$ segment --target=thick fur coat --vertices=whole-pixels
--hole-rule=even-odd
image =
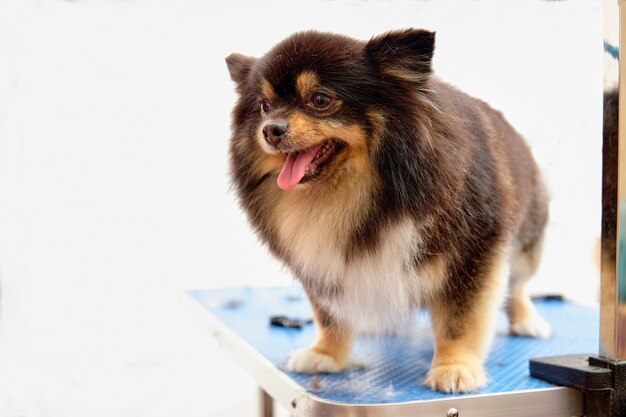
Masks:
[[[432,367],[425,383],[442,391],[473,391],[487,382],[482,365],[493,336],[495,317],[505,298],[512,333],[541,337],[549,335],[549,327],[537,314],[523,287],[537,267],[548,213],[545,187],[527,144],[498,111],[434,77],[431,66],[435,36],[432,32],[411,29],[384,34],[365,42],[334,34],[307,32],[293,34],[259,59],[233,53],[226,61],[240,97],[233,111],[230,163],[235,191],[252,225],[273,254],[285,263],[302,283],[313,307],[319,337],[312,347],[295,352],[288,363],[291,369],[302,372],[332,372],[344,369],[354,334],[361,331],[376,333],[395,330],[416,305],[430,309],[436,343]]]

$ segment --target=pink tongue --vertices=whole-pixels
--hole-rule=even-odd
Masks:
[[[292,153],[288,154],[286,161],[277,179],[277,183],[280,188],[284,190],[288,190],[292,189],[301,181],[305,174],[306,167],[312,162],[322,145],[319,145],[299,153]]]

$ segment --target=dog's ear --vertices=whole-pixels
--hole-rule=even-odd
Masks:
[[[369,61],[381,75],[386,75],[412,82],[420,83],[424,81],[432,71],[431,63],[435,45],[435,32],[418,29],[408,29],[389,32],[372,38],[365,46],[365,55]]]
[[[256,58],[248,56],[243,55],[238,53],[234,53],[226,57],[226,63],[232,80],[236,83],[239,88],[245,81],[250,70],[250,69],[256,60]]]

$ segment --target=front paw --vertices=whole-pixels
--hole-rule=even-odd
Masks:
[[[310,348],[305,349],[300,349],[292,353],[286,367],[291,371],[310,374],[323,373],[334,373],[342,371],[343,366],[338,363],[330,356],[318,352]]]
[[[452,364],[450,365],[442,365],[434,367],[430,370],[425,380],[425,384],[432,389],[449,393],[468,392],[475,391],[486,384],[488,378],[482,366],[478,365],[458,364]]]

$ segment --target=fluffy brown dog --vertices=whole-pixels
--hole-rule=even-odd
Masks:
[[[287,366],[296,372],[338,372],[345,366],[355,333],[395,331],[416,305],[426,307],[431,311],[436,352],[425,384],[435,389],[450,392],[475,390],[487,382],[483,363],[494,333],[494,323],[509,281],[508,313],[511,333],[545,338],[551,329],[537,314],[524,290],[525,281],[536,271],[547,217],[547,197],[538,169],[525,142],[497,111],[435,78],[430,72],[435,36],[432,32],[411,29],[387,33],[365,42],[333,34],[313,32],[298,33],[281,42],[260,59],[232,53],[226,61],[240,97],[233,112],[230,160],[235,189],[252,225],[274,255],[283,261],[305,288],[313,308],[319,337],[312,347],[294,352]]]

